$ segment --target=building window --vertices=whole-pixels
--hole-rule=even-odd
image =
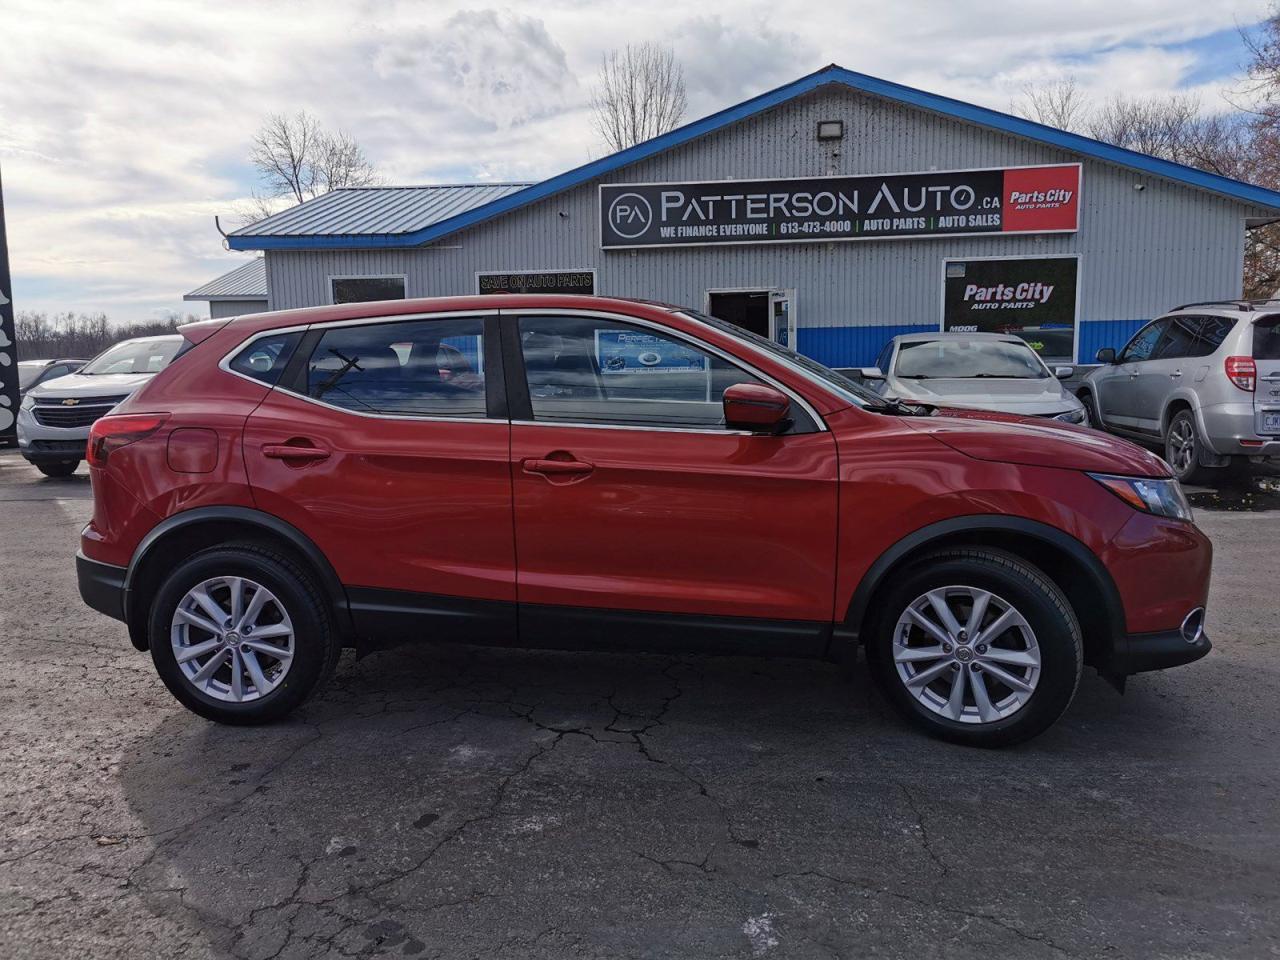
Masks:
[[[406,298],[406,281],[404,276],[373,276],[369,277],[331,277],[331,299],[333,304],[340,304],[388,300],[402,300]]]

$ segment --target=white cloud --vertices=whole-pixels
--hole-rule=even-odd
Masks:
[[[618,45],[650,39],[673,44],[687,71],[691,119],[832,63],[1003,109],[1027,80],[1073,72],[1091,95],[1165,92],[1183,87],[1202,65],[1184,44],[1262,18],[1266,0],[1130,0],[944,3],[913,0],[817,5],[807,0],[706,0],[692,7],[649,7],[619,0],[551,0],[497,5],[373,0],[362,2],[214,2],[6,0],[4,53],[0,60],[0,149],[17,308],[106,310],[119,320],[199,307],[181,303],[181,294],[244,260],[223,250],[212,222],[217,213],[228,228],[253,183],[245,159],[249,140],[265,113],[307,110],[357,136],[393,183],[473,179],[537,179],[581,163],[600,152],[592,137],[585,103],[602,53]],[[1200,78],[1196,89],[1211,108],[1223,82]]]

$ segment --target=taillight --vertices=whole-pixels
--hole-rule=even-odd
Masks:
[[[1256,365],[1254,359],[1248,356],[1230,356],[1225,359],[1225,373],[1234,385],[1245,391],[1254,392],[1256,388]]]
[[[91,428],[87,446],[86,457],[91,466],[104,466],[112,451],[152,435],[164,424],[168,417],[166,413],[128,414],[116,416],[105,416],[95,421]]]

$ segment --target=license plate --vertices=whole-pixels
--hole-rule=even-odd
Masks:
[[[1274,411],[1263,411],[1262,418],[1261,433],[1266,434],[1280,434],[1280,410]]]

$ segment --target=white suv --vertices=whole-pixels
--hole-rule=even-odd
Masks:
[[[1238,301],[1202,302],[1181,306],[1141,328],[1118,353],[1112,348],[1099,349],[1096,360],[1104,366],[1089,373],[1077,392],[1095,425],[1138,440],[1163,443],[1165,457],[1181,482],[1202,482],[1215,469],[1250,460],[1280,460],[1280,301]]]
[[[24,393],[16,423],[20,453],[48,477],[64,477],[72,475],[84,457],[89,431],[94,421],[112,410],[169,363],[184,345],[184,338],[178,334],[127,340],[112,346],[72,374],[44,381]]]

